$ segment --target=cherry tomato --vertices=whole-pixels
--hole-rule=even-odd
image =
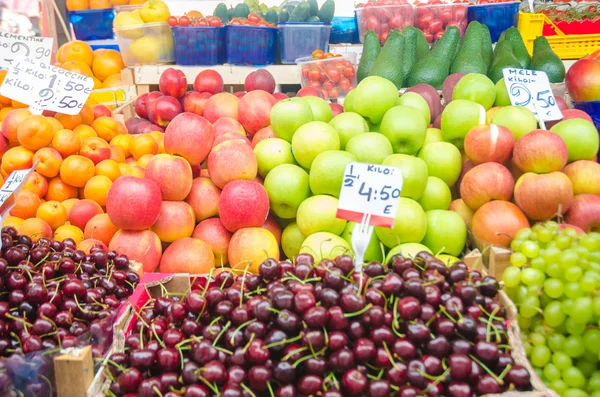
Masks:
[[[324,54],[323,50],[319,49],[313,51],[312,56],[313,59],[318,60],[322,59],[324,58]]]
[[[178,21],[177,17],[173,16],[171,16],[170,18],[169,16],[167,23],[168,21],[169,26],[174,27],[178,26]]]
[[[430,31],[435,34],[437,32],[443,29],[443,25],[441,20],[437,19],[436,19],[432,21],[429,26],[430,26]]]
[[[329,91],[327,91],[323,89],[321,90],[323,99],[327,100],[328,98],[329,100],[328,92]]]
[[[313,87],[317,89],[321,89],[321,83],[318,81],[311,80],[309,84],[309,86]]]
[[[252,13],[248,16],[248,20],[252,22],[256,22],[256,23],[260,22],[261,19],[260,16],[254,13]]]
[[[427,15],[422,17],[417,20],[417,27],[422,30],[424,30],[428,28],[433,20],[433,16],[431,15]]]
[[[466,16],[466,12],[467,12],[466,8],[462,7],[455,7],[453,11],[453,20],[457,22],[460,21],[465,20]]]
[[[304,65],[301,70],[301,75],[303,79],[308,79],[309,77],[310,66],[308,65]]]
[[[381,33],[381,26],[380,22],[378,18],[374,16],[370,16],[367,20],[367,29],[365,30],[371,30],[378,34]]]
[[[441,31],[436,32],[434,36],[434,39],[435,41],[440,40],[444,33],[444,30],[439,30]]]
[[[335,86],[333,82],[329,80],[323,83],[322,88],[326,91],[332,90],[331,89]]]
[[[386,41],[388,36],[388,32],[384,32],[379,35],[379,40],[381,44],[384,44]]]
[[[183,16],[179,18],[179,25],[182,26],[189,26],[190,24],[190,20],[187,16]]]
[[[432,33],[428,31],[425,31],[423,32],[428,43],[432,43],[433,41],[433,35]]]
[[[330,70],[326,72],[326,75],[329,79],[335,83],[337,83],[340,81],[341,77],[340,71],[335,68],[334,69],[330,69]]]
[[[350,79],[354,77],[355,73],[355,69],[354,67],[350,65],[351,66],[345,66],[343,71],[343,75],[348,78]]]
[[[350,80],[346,78],[342,78],[340,81],[339,85],[339,89],[343,92],[345,93],[348,92],[349,88],[350,88],[351,84]]]
[[[442,22],[445,25],[451,22],[452,18],[452,12],[449,10],[442,10],[438,15],[438,17]]]
[[[222,22],[221,22],[220,18],[216,17],[218,18],[214,18],[208,21],[209,26],[214,27],[218,27],[222,26]]]
[[[309,75],[309,79],[313,81],[319,81],[321,78],[321,71],[318,67],[315,67],[311,68],[308,75]]]
[[[390,20],[389,25],[390,29],[391,28],[401,29],[404,25],[404,19],[402,16],[398,15],[399,16],[396,16]]]
[[[332,88],[332,89],[328,91],[328,96],[331,98],[337,98],[339,96],[339,92],[337,88]]]

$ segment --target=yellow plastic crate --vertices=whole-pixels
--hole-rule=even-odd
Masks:
[[[519,12],[518,19],[518,29],[522,36],[528,51],[531,55],[533,51],[534,40],[538,37],[542,35],[544,24],[550,25],[557,35],[546,37],[551,47],[558,56],[562,59],[579,59],[595,51],[600,48],[600,34],[572,35],[565,35],[545,14],[536,14]]]

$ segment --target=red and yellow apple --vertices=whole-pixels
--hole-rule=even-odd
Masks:
[[[523,172],[548,173],[561,170],[566,164],[568,160],[568,148],[562,137],[553,132],[545,130],[535,130],[520,138],[515,144],[513,155],[513,161]]]
[[[571,207],[565,218],[566,223],[579,227],[585,231],[585,232],[600,231],[600,196],[592,194],[579,194],[574,197],[572,201]]]
[[[594,161],[584,160],[579,160],[568,165],[561,171],[568,176],[572,183],[574,195],[584,194],[586,193],[598,195],[600,196],[600,164]]]
[[[478,165],[466,173],[460,184],[460,191],[461,197],[466,205],[474,211],[478,209],[486,203],[492,200],[500,200],[509,201],[512,197],[514,185],[514,180],[509,170],[501,164],[492,162]]]
[[[568,211],[571,205],[573,198],[573,190],[571,182],[567,176],[560,172],[553,172],[546,174],[526,173],[519,178],[515,185],[514,194],[516,203],[530,219],[539,221],[546,220],[558,215],[562,215]]]
[[[485,124],[473,127],[467,134],[464,143],[464,150],[470,160],[475,164],[479,164],[489,162],[494,162],[503,164],[510,158],[515,142],[514,135],[505,127],[492,124]]]

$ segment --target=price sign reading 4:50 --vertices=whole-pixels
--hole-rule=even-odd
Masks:
[[[399,199],[403,184],[403,179],[401,170],[395,167],[354,162],[347,165],[344,175],[338,205],[337,217],[360,223],[365,213],[371,215],[371,225],[378,226],[393,227],[395,217],[398,207]]]

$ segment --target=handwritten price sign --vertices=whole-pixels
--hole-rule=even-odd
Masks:
[[[542,71],[529,70],[512,68],[504,68],[503,73],[510,100],[513,106],[522,106],[528,109],[540,120],[548,121],[555,120],[559,120],[563,118],[562,114],[556,103],[547,74]]]
[[[394,221],[398,207],[399,199],[403,184],[401,170],[395,167],[354,162],[346,167],[338,204],[337,217],[360,223],[365,213],[371,214],[371,225],[378,226],[393,227]]]
[[[21,57],[15,59],[0,89],[0,94],[7,97],[29,105],[31,111],[40,114],[44,110],[54,111],[70,115],[78,114],[88,98],[94,84],[92,78],[74,73],[31,58]]]
[[[12,171],[0,189],[0,223],[2,223],[15,203],[15,197],[24,185],[31,174],[35,169],[38,163],[37,161],[30,169]],[[0,248],[2,247],[1,240],[0,242]]]
[[[0,67],[6,69],[11,66],[15,58],[22,56],[31,58],[41,62],[47,63],[51,63],[51,57],[54,38],[45,38],[29,36],[18,35],[2,31],[0,31]]]

